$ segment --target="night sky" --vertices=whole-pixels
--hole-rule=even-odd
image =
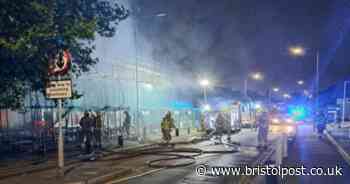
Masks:
[[[170,61],[175,62],[182,67],[184,71],[190,71],[194,77],[207,76],[216,80],[218,85],[230,86],[235,89],[241,89],[243,85],[243,78],[250,72],[260,71],[266,76],[264,82],[250,82],[250,88],[265,89],[269,86],[278,86],[289,91],[297,88],[296,81],[301,79],[306,81],[306,88],[311,87],[315,76],[315,65],[316,51],[320,50],[321,74],[321,88],[327,87],[350,74],[350,61],[348,61],[350,42],[348,34],[350,23],[350,1],[346,0],[214,0],[134,0],[129,2],[138,9],[138,19],[139,31],[153,47],[151,52],[153,59],[165,63]],[[287,49],[295,44],[307,48],[307,55],[298,58],[290,56]],[[159,13],[166,13],[167,17],[153,17]]]

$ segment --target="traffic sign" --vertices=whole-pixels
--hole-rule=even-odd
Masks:
[[[50,81],[47,83],[46,90],[46,94],[47,98],[52,99],[57,99],[70,98],[72,95],[72,85],[71,80],[60,80],[56,81]]]
[[[71,61],[71,55],[69,51],[68,50],[64,50],[60,52],[57,55],[51,59],[49,63],[49,75],[63,75],[67,73],[68,72]]]

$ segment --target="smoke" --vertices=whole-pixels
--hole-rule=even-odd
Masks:
[[[203,75],[216,81],[221,85],[240,90],[242,89],[244,79],[250,72],[261,71],[266,76],[263,83],[252,82],[249,88],[265,90],[271,86],[278,86],[286,89],[294,88],[296,80],[303,79],[308,83],[314,77],[314,62],[307,62],[313,57],[309,56],[297,59],[289,56],[287,50],[288,46],[295,44],[302,44],[309,48],[317,48],[320,43],[322,29],[326,21],[324,18],[327,13],[327,8],[330,2],[326,0],[317,1],[317,10],[314,3],[301,0],[292,1],[258,0],[222,0],[218,1],[208,0],[179,0],[175,1],[153,0],[134,0],[130,2],[132,7],[137,7],[137,15],[138,34],[142,35],[152,58],[165,66],[169,66],[171,74],[181,79],[175,80],[184,88],[198,87],[193,84]],[[166,16],[158,17],[158,13],[166,13]]]

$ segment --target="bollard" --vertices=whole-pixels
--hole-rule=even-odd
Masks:
[[[288,156],[288,138],[286,134],[283,134],[283,147],[284,145],[283,154],[283,158],[287,158]]]
[[[124,143],[123,137],[124,136],[120,135],[118,137],[118,145],[121,147],[123,147]]]
[[[146,139],[147,130],[146,125],[143,129],[143,137],[142,135],[143,139],[143,140],[147,140]]]
[[[283,154],[284,149],[284,145],[283,142],[284,144],[283,136],[280,136],[277,142],[275,156],[275,164],[277,165],[281,165],[282,163],[284,152]]]
[[[175,133],[176,136],[179,136],[179,130],[180,129],[176,128]]]

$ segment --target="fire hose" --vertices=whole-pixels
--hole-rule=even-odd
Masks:
[[[235,153],[239,150],[218,150],[208,151],[197,148],[175,148],[175,144],[172,144],[172,147],[168,147],[162,144],[154,144],[159,146],[139,150],[129,151],[118,151],[108,150],[113,154],[118,154],[123,156],[115,158],[101,158],[93,159],[93,161],[104,162],[114,161],[119,160],[125,159],[132,158],[144,155],[156,155],[161,156],[164,158],[159,158],[148,161],[147,164],[149,167],[156,168],[167,168],[182,167],[191,165],[197,162],[195,157],[205,154],[226,154]],[[169,163],[169,161],[178,161],[180,160],[183,162],[175,163]],[[186,144],[186,142],[181,142],[180,144]]]

